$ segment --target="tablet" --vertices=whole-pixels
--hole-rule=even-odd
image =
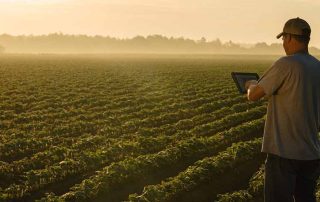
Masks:
[[[238,89],[241,94],[246,94],[247,92],[247,90],[245,88],[245,82],[249,80],[257,80],[258,82],[259,76],[257,73],[253,73],[237,72],[232,72],[231,75],[234,81],[235,82]]]

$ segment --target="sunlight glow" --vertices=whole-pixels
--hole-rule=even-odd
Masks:
[[[59,32],[72,34],[105,35],[122,38],[142,35],[159,34],[169,36],[178,37],[182,36],[187,38],[196,39],[203,37],[209,40],[219,38],[223,41],[233,41],[243,43],[254,43],[263,41],[269,43],[279,42],[275,37],[281,30],[286,20],[298,16],[308,21],[312,27],[311,45],[320,47],[320,26],[318,22],[318,12],[320,8],[320,1],[308,0],[270,0],[266,1],[248,0],[175,0],[63,0],[0,0],[0,34],[5,33],[17,35],[22,34],[45,34]]]

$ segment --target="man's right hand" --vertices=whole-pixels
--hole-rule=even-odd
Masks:
[[[257,85],[258,83],[258,81],[254,80],[249,80],[245,82],[245,89],[248,90],[251,84],[252,85]]]
[[[252,101],[256,101],[260,99],[265,96],[265,93],[263,88],[259,86],[257,81],[255,80],[250,80],[245,83],[245,86],[247,90],[247,96],[248,100]]]

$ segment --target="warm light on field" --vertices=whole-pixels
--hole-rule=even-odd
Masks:
[[[255,176],[264,160],[260,154],[261,137],[266,109],[264,102],[247,102],[245,97],[239,94],[230,75],[230,71],[246,71],[262,73],[270,64],[275,57],[191,55],[174,56],[160,55],[130,56],[112,55],[63,55],[0,55],[0,154],[0,201],[34,201],[38,199],[45,201],[90,201],[95,202],[140,201],[140,194],[147,198],[143,201],[182,201],[186,198],[201,202],[210,200],[195,200],[205,196],[214,202],[218,194],[225,194],[236,181],[247,185],[250,177]],[[233,187],[235,192],[241,187]],[[211,189],[202,189],[204,185]],[[138,188],[131,191],[131,187]]]

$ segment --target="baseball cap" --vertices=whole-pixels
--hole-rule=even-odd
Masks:
[[[297,18],[289,19],[285,24],[282,32],[279,34],[277,36],[278,39],[283,35],[287,33],[290,34],[305,36],[310,37],[311,29],[309,24],[304,20],[298,17]]]

